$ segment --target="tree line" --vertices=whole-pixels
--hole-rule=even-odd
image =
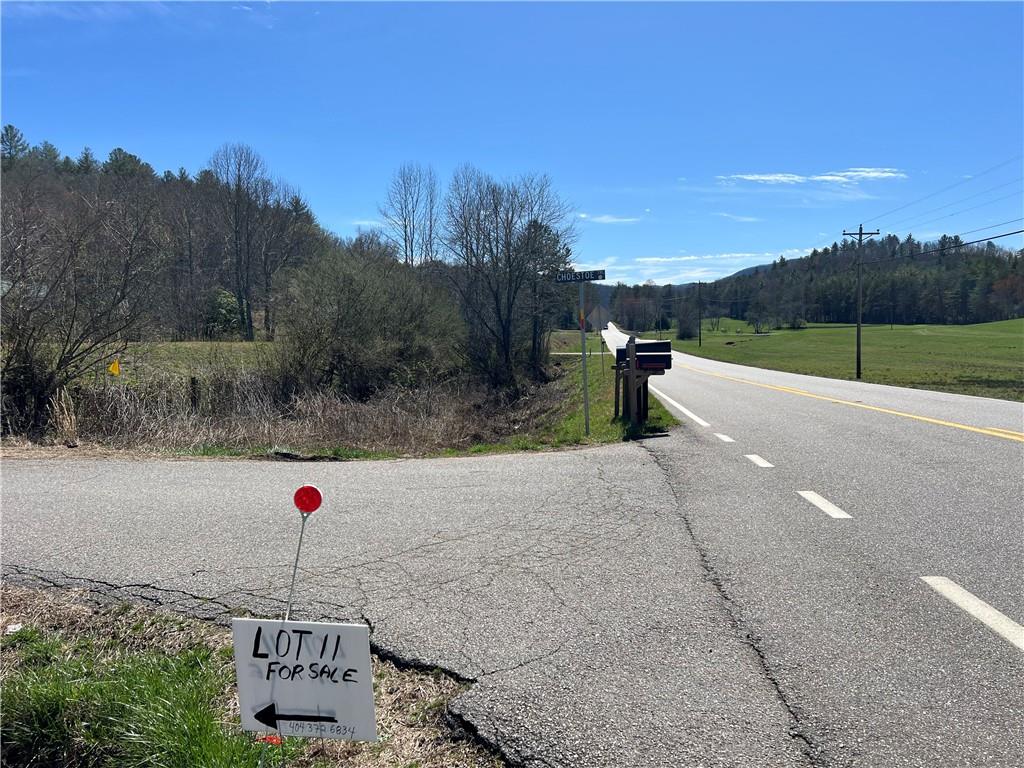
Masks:
[[[696,335],[697,318],[727,317],[747,321],[758,332],[769,327],[801,327],[808,322],[849,323],[857,321],[857,242],[847,239],[798,259],[777,258],[773,263],[701,285],[671,286],[644,285],[616,287],[611,297],[613,315],[633,330],[653,330],[674,324],[684,339]],[[967,324],[995,321],[1024,316],[1024,251],[1011,251],[992,242],[967,245],[957,236],[943,236],[931,242],[888,235],[862,245],[863,319],[866,323],[934,324]]]
[[[181,170],[159,174],[144,159],[117,147],[101,162],[87,147],[74,160],[46,140],[33,147],[13,125],[2,131],[2,360],[4,433],[43,430],[56,391],[109,361],[131,341],[212,339],[272,340],[282,401],[302,391],[327,389],[362,398],[386,386],[405,386],[467,373],[512,396],[524,381],[545,377],[546,336],[572,299],[553,284],[553,273],[568,266],[574,237],[569,208],[543,174],[499,180],[468,164],[455,172],[443,190],[432,168],[408,163],[397,170],[381,200],[381,228],[342,238],[322,226],[297,188],[274,177],[252,146],[223,144],[196,174]]]

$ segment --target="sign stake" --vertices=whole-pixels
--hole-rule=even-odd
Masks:
[[[322,500],[322,495],[318,488],[312,485],[304,485],[297,490],[294,496],[294,503],[300,512],[302,520],[295,559],[293,567],[293,571],[284,620],[289,621],[293,600],[298,566],[305,527],[309,516],[320,507]]]

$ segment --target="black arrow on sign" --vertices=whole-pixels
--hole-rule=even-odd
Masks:
[[[254,714],[255,719],[259,722],[271,728],[278,730],[278,721],[322,722],[335,723],[339,722],[334,717],[322,715],[282,714],[278,713],[275,704],[272,702]]]

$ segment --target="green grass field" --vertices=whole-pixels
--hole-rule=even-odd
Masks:
[[[1024,401],[1024,318],[1005,321],[965,326],[929,325],[895,326],[866,324],[862,329],[862,379],[868,382]],[[696,340],[673,340],[673,347],[689,354],[752,366],[841,379],[855,379],[855,326],[842,324],[812,324],[801,330],[782,330],[756,336],[745,322],[723,318],[719,331],[704,330],[702,347]],[[645,333],[643,338],[657,338],[655,333]]]
[[[130,379],[144,373],[166,373],[185,377],[200,373],[205,369],[242,368],[254,368],[272,351],[272,342],[261,341],[249,342],[225,341],[168,341],[164,342],[132,342],[120,359],[123,375]]]

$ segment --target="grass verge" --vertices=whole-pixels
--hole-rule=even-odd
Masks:
[[[464,451],[450,450],[441,455],[458,455],[539,450],[572,446],[609,443],[661,433],[680,423],[652,396],[649,402],[650,413],[647,423],[634,433],[628,422],[614,418],[614,373],[611,369],[612,359],[607,353],[603,358],[595,351],[588,359],[588,387],[590,410],[590,435],[586,436],[583,394],[583,377],[581,360],[577,357],[563,356],[552,356],[552,365],[558,379],[554,384],[561,388],[563,395],[559,400],[559,407],[530,432],[492,443],[479,443]]]
[[[899,386],[1024,401],[1024,318],[973,325],[913,325],[909,326],[867,325],[862,327],[862,372],[864,381]],[[753,334],[749,326],[736,320],[722,319],[719,331],[704,330],[701,347],[696,340],[673,340],[673,348],[697,356],[758,367],[840,379],[855,379],[856,326],[839,324],[812,324],[800,330],[783,329],[764,334]],[[653,338],[657,334],[645,333],[644,338]]]
[[[79,766],[259,766],[271,748],[239,730],[230,634],[221,627],[127,604],[97,606],[78,592],[29,589],[6,585],[0,588],[0,682],[3,686],[2,761],[4,766],[74,765]],[[463,687],[445,674],[403,670],[374,657],[374,685],[380,741],[373,744],[287,739],[272,754],[278,764],[283,754],[292,767],[330,766],[443,768],[447,766],[497,768],[504,763],[482,748],[453,736],[443,722],[447,701]]]

